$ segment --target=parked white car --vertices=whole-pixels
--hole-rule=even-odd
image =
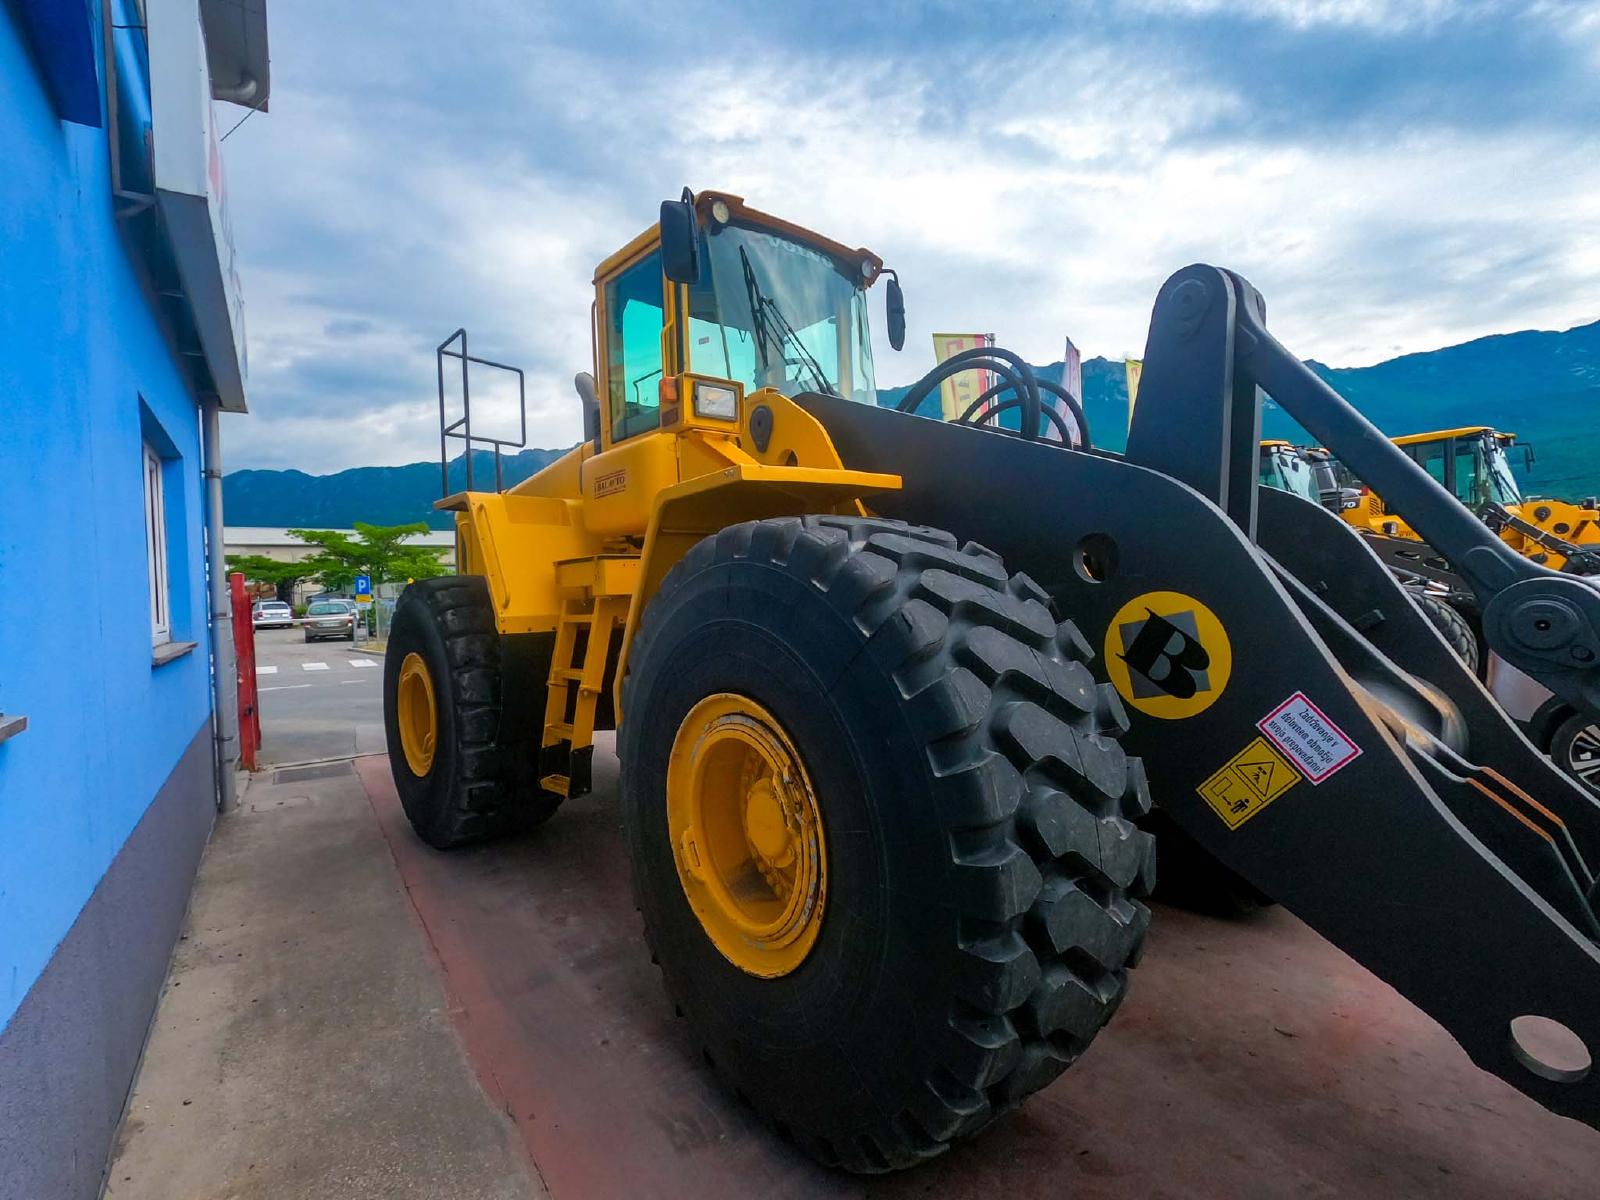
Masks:
[[[255,629],[272,628],[291,628],[294,623],[292,610],[289,604],[281,601],[258,601],[252,607],[252,624]]]

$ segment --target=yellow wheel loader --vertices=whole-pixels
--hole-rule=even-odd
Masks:
[[[1600,513],[1593,498],[1582,503],[1522,496],[1509,462],[1508,451],[1520,448],[1531,467],[1534,449],[1514,436],[1483,425],[1400,436],[1392,440],[1521,554],[1552,568],[1582,574],[1600,574]],[[1344,519],[1358,528],[1390,538],[1414,541],[1422,540],[1401,515],[1391,513],[1379,494],[1369,487],[1359,487],[1358,503],[1343,510]]]
[[[1580,704],[1600,698],[1600,589],[1517,556],[1269,335],[1260,296],[1236,274],[1200,265],[1176,273],[1157,296],[1126,455],[1095,450],[1082,414],[999,347],[958,354],[913,387],[896,410],[877,405],[867,294],[884,284],[890,345],[904,342],[904,296],[881,259],[712,192],[687,193],[594,274],[592,369],[577,378],[585,442],[526,483],[475,485],[472,448],[521,444],[473,431],[468,368],[490,369],[460,331],[439,348],[442,507],[456,514],[458,576],[410,585],[397,603],[385,664],[385,713],[395,785],[419,836],[441,849],[536,824],[588,789],[595,730],[616,727],[623,823],[643,930],[673,1000],[720,1077],[820,1161],[863,1173],[908,1167],[987,1127],[1082,1055],[1123,998],[1148,925],[1155,845],[1138,823],[1152,805],[1240,878],[1278,900],[1437,1018],[1480,1064],[1560,1113],[1600,1121],[1600,1088],[1587,1054],[1600,1045],[1599,805],[1529,747],[1352,529],[1307,499],[1258,487],[1259,389],[1264,389],[1463,566],[1499,652]],[[978,367],[999,381],[956,422],[935,416],[941,378]],[[466,489],[450,489],[448,439],[464,440]],[[447,411],[444,380],[460,369],[461,403]]]
[[[1484,643],[1477,598],[1446,556],[1425,543],[1409,523],[1324,448],[1299,448],[1317,472],[1322,503],[1357,528],[1397,574],[1446,637],[1454,643],[1534,744],[1584,785],[1600,790],[1600,719],[1494,657]],[[1396,437],[1395,443],[1517,552],[1542,565],[1573,574],[1600,576],[1600,513],[1593,498],[1578,502],[1522,497],[1509,463],[1509,451],[1520,449],[1531,468],[1533,448],[1485,425]],[[1264,464],[1262,482],[1282,486],[1268,478]]]

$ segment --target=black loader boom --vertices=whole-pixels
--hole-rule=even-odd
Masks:
[[[1452,563],[1479,598],[1488,646],[1578,707],[1600,710],[1600,591],[1593,582],[1534,565],[1498,538],[1266,331],[1262,297],[1236,273],[1197,264],[1169,278],[1154,306],[1137,409],[1123,456],[971,425],[947,424],[815,394],[797,400],[826,426],[847,468],[900,474],[903,488],[874,498],[875,511],[970,536],[1037,581],[1095,644],[1096,670],[1123,697],[1131,727],[1122,743],[1145,762],[1157,805],[1220,862],[1303,919],[1438,1020],[1479,1064],[1556,1111],[1600,1126],[1600,1083],[1587,1058],[1600,1051],[1600,941],[1595,870],[1600,861],[1600,802],[1536,753],[1353,530],[1310,501],[1257,487],[1261,392],[1268,393]],[[1524,1035],[1524,1016],[1555,1021],[1588,1048],[1567,1053],[1541,1048]],[[1025,430],[1039,401],[1023,401]]]

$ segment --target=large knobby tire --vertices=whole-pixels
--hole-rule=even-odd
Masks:
[[[1127,720],[1118,697],[1086,668],[1093,651],[1072,624],[1054,621],[1046,594],[1023,574],[1010,577],[992,552],[939,531],[884,520],[816,516],[741,523],[699,543],[669,574],[644,613],[631,653],[619,740],[624,814],[638,907],[667,988],[714,1069],[732,1089],[821,1162],[865,1173],[902,1168],[938,1154],[1052,1080],[1085,1049],[1121,1001],[1148,924],[1148,910],[1134,898],[1154,882],[1153,840],[1133,823],[1150,808],[1143,768],[1117,744]],[[673,733],[707,695],[746,696],[777,717],[814,784],[826,854],[826,899],[818,937],[799,967],[774,979],[746,973],[721,954],[703,929],[680,884],[664,806]]]
[[[454,575],[409,584],[397,602],[389,634],[384,667],[384,715],[389,759],[399,799],[416,833],[431,846],[446,849],[526,829],[551,817],[561,797],[527,786],[514,751],[522,748],[502,728],[501,648],[486,582],[480,577]],[[413,770],[404,748],[397,716],[399,682],[405,662],[415,653],[428,671],[434,700],[435,741],[431,766],[422,774]]]
[[[1428,620],[1443,637],[1470,672],[1475,676],[1479,675],[1481,656],[1477,635],[1465,617],[1443,598],[1410,588],[1409,593]]]

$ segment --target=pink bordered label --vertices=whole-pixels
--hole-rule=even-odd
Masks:
[[[1258,727],[1264,736],[1302,770],[1313,785],[1320,783],[1347,765],[1361,754],[1361,748],[1301,692],[1296,692],[1259,722]]]

